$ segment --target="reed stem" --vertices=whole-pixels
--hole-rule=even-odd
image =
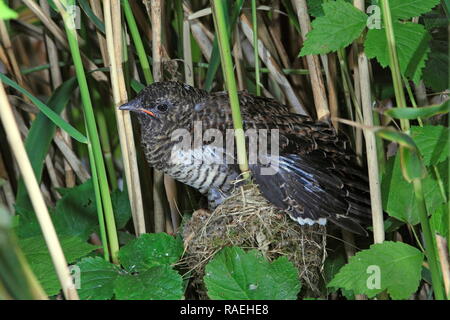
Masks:
[[[89,90],[82,62],[77,36],[71,20],[72,18],[66,10],[67,5],[73,5],[75,1],[71,0],[62,1],[58,0],[55,2],[63,18],[70,50],[74,63],[77,79],[79,84],[84,114],[85,122],[88,134],[88,143],[92,145],[88,150],[90,154],[91,166],[91,170],[97,170],[97,174],[101,201],[103,209],[103,214],[106,224],[112,262],[118,264],[118,254],[119,246],[109,187],[107,179],[106,170],[101,147]]]
[[[237,91],[237,87],[231,55],[228,32],[226,23],[224,7],[225,5],[224,0],[217,1],[211,1],[211,5],[213,9],[213,13],[219,45],[223,72],[229,96],[232,113],[233,123],[235,131],[235,136],[237,151],[237,156],[240,169],[245,179],[249,178],[249,171],[243,126],[243,123],[239,103],[239,99]]]
[[[418,207],[420,221],[425,240],[425,246],[427,259],[430,267],[433,289],[436,299],[441,300],[445,299],[445,297],[440,269],[439,270],[438,259],[431,229],[429,223],[427,211],[423,191],[422,179],[414,178],[413,183],[415,196]],[[384,24],[388,45],[391,72],[393,80],[395,94],[398,107],[406,108],[406,103],[405,94],[403,88],[402,80],[397,52],[394,32],[389,0],[381,0],[381,4]],[[409,121],[405,119],[401,119],[401,126],[403,131],[408,131],[410,127]]]
[[[252,10],[252,16],[253,38],[254,57],[255,63],[255,77],[256,95],[259,96],[261,95],[260,78],[260,67],[259,60],[258,47],[259,43],[258,38],[257,17],[256,0],[252,0],[251,6]]]

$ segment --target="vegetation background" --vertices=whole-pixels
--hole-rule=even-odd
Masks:
[[[350,137],[361,164],[368,167],[373,215],[373,239],[360,239],[344,233],[329,239],[319,299],[450,299],[449,246],[449,168],[448,37],[450,2],[435,0],[382,0],[378,1],[318,0],[235,0],[171,0],[115,1],[107,0],[0,0],[0,138],[1,209],[0,216],[0,299],[167,299],[196,298],[189,290],[189,276],[178,264],[184,249],[179,229],[183,218],[198,208],[198,194],[147,166],[139,146],[139,133],[130,114],[116,108],[153,81],[176,80],[211,91],[229,90],[234,115],[239,116],[236,89],[273,98],[315,119],[327,120]],[[211,299],[286,299],[313,298],[302,293],[296,270],[287,259],[265,260],[258,252],[232,247],[223,249],[208,265],[204,281]]]

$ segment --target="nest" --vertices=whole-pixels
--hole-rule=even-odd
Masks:
[[[260,193],[256,185],[247,185],[236,189],[230,197],[212,213],[201,209],[194,212],[192,218],[186,222],[183,230],[185,250],[183,261],[192,273],[191,285],[194,287],[201,299],[207,297],[203,281],[204,267],[213,256],[225,246],[238,246],[245,249],[257,249],[270,261],[284,255],[299,269],[299,275],[305,295],[316,296],[321,295],[318,288],[324,260],[326,256],[325,244],[326,240],[326,231],[324,226],[315,225],[311,226],[301,226],[289,218],[287,214],[274,207]]]

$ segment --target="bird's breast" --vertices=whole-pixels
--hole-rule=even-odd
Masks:
[[[231,188],[231,181],[237,177],[238,173],[235,171],[234,166],[227,162],[227,158],[223,149],[205,145],[196,148],[170,143],[156,145],[146,144],[146,156],[150,166],[162,171],[166,174],[179,181],[199,190],[200,192],[205,193],[212,188],[218,188],[227,191]]]

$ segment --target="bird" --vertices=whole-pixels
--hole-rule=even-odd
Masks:
[[[329,222],[353,233],[368,236],[365,226],[371,218],[370,194],[366,170],[357,164],[357,158],[346,135],[336,130],[328,121],[317,121],[307,116],[289,112],[289,107],[270,98],[252,95],[246,91],[239,91],[238,96],[243,126],[246,136],[247,154],[250,155],[250,148],[261,141],[266,142],[266,152],[255,152],[257,160],[250,161],[248,166],[252,182],[257,185],[262,195],[275,207],[288,214],[291,219],[302,225],[325,225]],[[151,84],[139,92],[137,96],[118,108],[136,114],[140,125],[143,151],[150,166],[195,189],[207,196],[210,208],[214,209],[228,197],[236,186],[236,181],[242,181],[234,140],[233,120],[228,91],[210,92],[176,81],[164,81]]]

